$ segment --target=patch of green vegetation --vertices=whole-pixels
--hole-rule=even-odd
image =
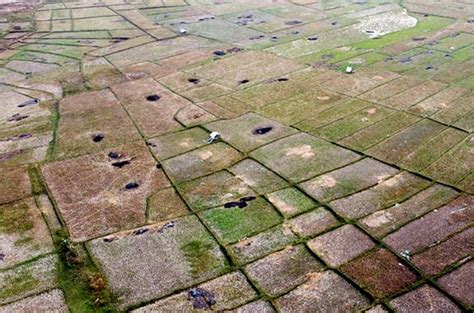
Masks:
[[[40,282],[32,276],[31,272],[24,270],[20,271],[22,272],[12,274],[12,275],[6,277],[6,281],[3,285],[3,288],[0,289],[0,299],[8,298],[20,293],[30,290],[34,289]]]
[[[454,52],[450,55],[452,56],[454,60],[463,62],[468,60],[474,58],[474,45],[470,45],[470,46],[465,47]]]
[[[269,197],[275,206],[281,211],[283,215],[287,216],[291,216],[299,213],[307,211],[315,207],[316,203],[310,198],[297,189],[293,187],[270,193]]]
[[[11,234],[15,234],[27,232],[33,228],[34,224],[29,213],[29,206],[23,202],[18,204],[12,205],[4,205],[0,210],[0,233]]]
[[[331,140],[340,140],[350,135],[355,133],[364,128],[384,119],[392,114],[393,114],[393,110],[386,108],[377,106],[369,110],[363,110],[347,116],[346,117],[320,129],[315,132],[316,134],[321,135]],[[372,109],[373,113],[369,113]]]
[[[370,52],[345,61],[341,63],[338,63],[338,67],[337,70],[343,72],[345,72],[347,66],[351,66],[354,69],[372,64],[383,60],[387,57],[386,55],[374,52]]]
[[[338,193],[341,194],[347,195],[359,190],[360,182],[358,179],[342,178],[342,179],[338,181]]]
[[[53,236],[59,257],[60,261],[57,269],[59,286],[64,293],[69,309],[72,313],[93,312],[116,312],[110,304],[112,303],[110,295],[106,288],[104,279],[87,255],[87,253],[81,254],[77,252],[83,247],[70,243],[64,231],[59,231]]]
[[[24,60],[31,61],[34,57],[30,52],[24,51],[19,51],[10,57],[8,58],[11,60]]]
[[[298,61],[303,62],[309,64],[316,62],[324,62],[330,64],[334,64],[357,56],[363,54],[368,51],[364,49],[356,49],[348,47],[341,47],[343,48],[338,48],[319,52],[309,55],[298,58]]]
[[[33,239],[32,237],[25,237],[21,239],[15,241],[14,244],[16,246],[22,246],[30,243],[34,240]]]
[[[388,34],[381,37],[377,39],[370,39],[359,42],[352,45],[353,48],[364,49],[377,49],[385,47],[403,41],[410,40],[414,37],[423,35],[425,33],[436,31],[445,27],[454,22],[454,20],[449,18],[434,16],[430,16],[425,19],[419,22],[415,27]]]
[[[79,84],[70,84],[68,85],[64,84],[63,87],[64,97],[68,97],[81,92],[87,91],[87,87],[84,82]]]
[[[406,162],[403,162],[403,166],[409,170],[418,171],[418,172],[422,170],[438,159],[440,156],[439,154],[430,152],[428,147],[427,151],[422,152],[417,154],[416,157]]]
[[[469,77],[465,79],[456,83],[457,86],[470,89],[473,90],[474,88],[474,77]],[[470,65],[465,65],[468,66]]]
[[[49,117],[43,116],[39,116],[35,117],[31,117],[27,123],[21,123],[16,126],[12,128],[2,129],[0,132],[0,137],[6,138],[12,136],[18,135],[20,133],[31,133],[33,134],[46,132],[50,131],[50,124]]]
[[[30,164],[27,169],[31,184],[32,191],[34,195],[38,195],[41,194],[46,193],[46,190],[42,180],[39,172],[39,168],[36,165]]]
[[[52,44],[50,45],[46,45],[38,43],[32,43],[34,44],[29,44],[21,47],[20,50],[43,53],[49,53],[71,58],[72,59],[80,60],[85,53],[92,49],[91,47],[79,46],[72,46]]]
[[[213,251],[213,245],[208,242],[205,242],[201,240],[194,240],[184,244],[181,248],[187,261],[190,265],[191,269],[191,274],[196,277],[200,277],[204,273],[208,272],[219,265],[219,260],[215,258]]]
[[[219,233],[222,240],[228,243],[233,243],[244,237],[247,237],[266,229],[279,223],[281,218],[280,215],[265,201],[260,199],[249,203],[247,207],[243,208],[225,208],[221,207],[204,212],[204,218],[211,226],[215,231]]]
[[[339,140],[351,134],[356,132],[360,126],[360,122],[359,124],[358,121],[354,121],[350,119],[346,118],[346,119],[336,122],[325,127],[321,129],[315,131],[315,134],[323,136],[325,138],[332,140]]]
[[[57,131],[59,123],[60,118],[59,103],[55,103],[52,109],[51,119],[52,131],[52,138],[48,146],[46,158],[47,161],[50,161],[54,159],[56,143],[57,141]]]

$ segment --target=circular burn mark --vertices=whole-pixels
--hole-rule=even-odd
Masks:
[[[121,168],[125,166],[130,164],[130,161],[128,160],[124,160],[122,161],[118,161],[111,164],[112,166],[117,168]]]
[[[162,165],[159,163],[157,163],[156,166],[157,169],[162,169]]]
[[[317,41],[318,40],[318,36],[310,36],[312,37],[308,37],[307,40],[310,41]]]
[[[131,189],[135,189],[139,187],[139,184],[135,182],[129,182],[131,183],[127,183],[125,186],[125,189],[129,190]]]
[[[160,100],[161,97],[159,95],[155,94],[151,95],[150,95],[146,97],[146,100],[151,102],[155,102],[159,100]]]
[[[277,81],[280,82],[288,81],[289,79],[290,78],[286,78],[282,77],[284,78],[278,78]]]
[[[253,130],[252,133],[255,135],[263,135],[269,133],[271,130],[272,132],[273,127],[269,126],[265,127],[260,127]]]
[[[217,56],[223,56],[227,54],[223,51],[219,50],[215,51],[212,53]]]
[[[233,202],[228,202],[224,204],[224,208],[229,208],[238,207],[240,202],[241,201],[231,201]]]
[[[240,81],[239,80],[239,84],[245,84],[249,82],[249,80],[248,79],[244,79]]]
[[[190,78],[189,77],[188,82],[195,84],[197,84],[201,81],[199,79],[195,78]]]
[[[434,67],[431,65],[429,65],[425,67],[425,70],[434,70]]]
[[[333,26],[336,26],[337,25],[337,21],[335,21],[331,22],[332,27]]]
[[[93,142],[100,142],[106,137],[103,134],[99,133],[97,134],[92,135],[92,138]]]

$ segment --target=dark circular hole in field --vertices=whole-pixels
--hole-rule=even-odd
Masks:
[[[135,182],[129,182],[131,183],[127,183],[125,186],[125,189],[131,190],[129,189],[135,189],[139,187],[139,184]]]
[[[215,51],[212,53],[217,56],[223,56],[227,54],[223,51],[219,50]]]
[[[92,140],[95,142],[100,142],[106,137],[103,134],[99,133],[100,134],[96,134],[92,135]]]
[[[260,127],[253,130],[252,133],[255,135],[263,135],[269,133],[271,130],[272,132],[273,127],[269,126],[267,127]]]
[[[224,208],[228,208],[237,207],[239,206],[240,201],[231,201],[233,202],[228,202],[224,204]]]
[[[155,94],[151,95],[150,95],[146,97],[146,100],[151,102],[155,102],[159,100],[160,100],[161,97],[159,95]]]
[[[128,160],[122,160],[124,161],[119,161],[112,163],[112,166],[117,168],[121,168],[125,166],[130,164],[130,161]]]

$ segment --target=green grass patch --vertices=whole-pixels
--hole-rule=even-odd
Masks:
[[[34,289],[39,283],[39,281],[33,277],[31,273],[26,270],[22,271],[11,275],[6,277],[6,283],[4,284],[4,288],[0,289],[0,299],[5,299],[23,292]]]
[[[474,90],[474,77],[469,77],[465,79],[456,83],[456,85],[463,88],[467,88],[473,90]],[[465,65],[468,66],[470,65]]]
[[[283,215],[288,216],[292,216],[299,213],[304,212],[316,207],[316,203],[310,198],[297,189],[293,187],[277,191],[276,191],[268,195],[268,198],[272,201],[274,206],[278,208]]]
[[[204,218],[210,225],[210,227],[216,231],[221,239],[227,243],[233,243],[244,237],[247,237],[269,228],[279,223],[281,219],[280,215],[263,199],[251,201],[246,208],[226,208],[222,207],[206,211],[203,214]]]
[[[21,239],[15,241],[14,244],[16,246],[22,246],[30,243],[34,240],[33,239],[32,237],[25,237]]]
[[[90,259],[82,246],[71,244],[63,231],[59,231],[54,236],[54,240],[59,256],[59,261],[57,270],[58,276],[58,283],[63,292],[71,313],[94,312],[116,312],[110,304],[112,303],[110,295],[106,288],[104,279]],[[78,253],[81,249],[84,253]]]
[[[29,208],[27,204],[23,202],[13,205],[5,205],[0,208],[0,233],[9,234],[21,234],[30,230],[34,227],[34,224],[29,213]]]
[[[39,170],[39,169],[36,165],[30,164],[27,168],[33,194],[36,195],[42,194],[46,193],[46,189],[41,177]]]
[[[368,51],[365,49],[356,49],[349,47],[343,47],[339,48],[333,49],[319,52],[309,55],[304,56],[297,59],[298,61],[303,62],[308,64],[312,64],[316,62],[324,62],[330,64],[334,64],[357,56],[365,53]]]
[[[338,67],[337,70],[341,72],[345,72],[347,66],[352,66],[354,70],[361,67],[373,64],[374,63],[384,60],[384,59],[388,57],[386,55],[374,52],[370,52],[345,61],[341,63],[338,63]]]
[[[211,243],[200,240],[194,240],[184,244],[181,248],[187,261],[190,265],[191,269],[191,274],[195,277],[200,277],[204,273],[208,272],[215,268],[219,267],[220,261],[215,256],[213,252],[214,247]]]
[[[471,45],[460,49],[450,55],[452,56],[454,60],[463,62],[474,58],[474,45]]]
[[[52,138],[48,146],[46,158],[47,161],[50,161],[54,159],[56,143],[57,141],[57,131],[59,123],[60,117],[59,103],[55,103],[52,108],[51,116],[52,134]]]

